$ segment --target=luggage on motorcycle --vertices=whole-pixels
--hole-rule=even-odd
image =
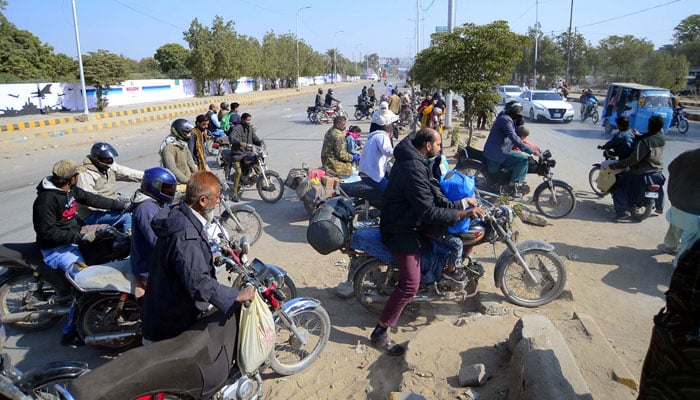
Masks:
[[[315,211],[309,223],[307,230],[307,242],[319,253],[325,255],[341,248],[349,240],[352,230],[352,224],[355,212],[353,203],[350,199],[343,197],[334,197],[320,205]]]
[[[441,189],[449,201],[457,201],[467,197],[474,197],[475,183],[474,177],[452,170],[446,174],[442,182],[440,182]],[[457,234],[466,232],[469,230],[471,219],[467,218],[459,221],[455,224],[447,228],[451,234]]]
[[[608,192],[612,187],[616,181],[615,171],[610,168],[601,168],[599,174],[596,184],[599,190],[603,192]]]
[[[297,196],[304,204],[306,209],[309,210],[309,215],[318,203],[330,197],[331,192],[321,185],[315,183],[310,179],[307,178],[300,181],[296,189]]]
[[[292,168],[289,172],[287,177],[285,181],[285,186],[291,189],[295,190],[303,179],[307,178],[307,171],[303,168]]]
[[[271,312],[268,306],[256,290],[254,298],[248,307],[241,307],[239,329],[237,362],[242,373],[246,374],[250,374],[256,371],[269,357],[276,340],[276,333],[274,320]]]

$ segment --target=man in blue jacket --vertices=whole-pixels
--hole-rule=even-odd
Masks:
[[[490,132],[484,147],[484,156],[487,160],[488,169],[490,173],[496,173],[502,168],[510,169],[512,172],[509,186],[513,190],[517,187],[520,192],[525,193],[529,192],[529,188],[524,183],[528,168],[528,157],[525,153],[529,154],[540,155],[539,150],[529,148],[516,133],[516,122],[522,119],[522,106],[519,102],[511,101],[506,104],[503,111],[496,119]],[[513,146],[517,146],[521,151],[513,151]]]
[[[148,284],[148,289],[144,297],[142,312],[143,336],[146,342],[165,340],[176,336],[189,328],[203,316],[211,304],[229,317],[233,315],[235,302],[241,303],[253,299],[254,289],[249,286],[241,290],[219,283],[216,279],[209,239],[205,227],[213,220],[215,208],[219,202],[220,190],[220,180],[211,171],[201,171],[192,175],[186,189],[185,201],[160,211],[153,220],[152,226],[157,238],[151,259]]]

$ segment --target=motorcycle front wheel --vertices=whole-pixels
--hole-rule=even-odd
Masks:
[[[386,303],[398,284],[398,271],[394,268],[390,266],[378,259],[373,259],[360,267],[353,280],[354,295],[358,302],[371,311],[378,313],[382,311]]]
[[[32,306],[32,302],[45,303],[50,300],[61,296],[52,283],[46,280],[34,277],[31,271],[24,271],[7,280],[0,288],[0,314],[4,316],[16,313],[31,311],[41,311],[40,307]],[[37,320],[16,322],[7,324],[16,328],[27,331],[33,331],[46,329],[54,325],[63,315],[58,316],[48,316]],[[29,291],[31,285],[38,285],[39,289],[34,292]],[[62,306],[54,304],[50,307],[57,307]]]
[[[276,325],[277,336],[270,362],[272,370],[281,375],[290,375],[298,373],[308,368],[318,357],[325,347],[329,338],[331,329],[331,323],[329,315],[323,307],[319,305],[315,308],[302,310],[287,316],[294,322],[297,333],[302,336],[306,344],[288,327],[280,320]]]
[[[121,310],[119,309],[120,295],[116,294],[103,295],[99,294],[90,294],[80,298],[78,302],[78,333],[83,340],[89,336],[99,334],[133,332],[140,329],[140,308],[133,296],[129,296]],[[121,352],[139,345],[141,341],[139,334],[125,339],[120,339],[101,343],[95,346],[106,350]]]
[[[354,113],[354,118],[358,121],[362,120],[364,116],[364,114],[358,109],[356,109]]]
[[[221,218],[221,223],[228,233],[231,241],[238,243],[243,236],[248,236],[251,245],[255,244],[260,239],[262,232],[263,223],[261,218],[257,212],[253,210],[243,208],[239,209],[233,210],[234,217],[228,214],[228,211],[225,211]]]
[[[533,194],[533,200],[538,211],[550,218],[561,218],[566,216],[574,210],[576,203],[575,196],[572,190],[567,186],[559,182],[554,181],[551,188],[547,183],[540,184]]]
[[[89,369],[77,366],[58,372],[50,372],[42,371],[34,376],[31,371],[24,377],[25,382],[34,398],[39,399],[63,399],[58,390],[54,387],[58,385],[65,389],[69,385],[71,381],[89,371]],[[87,367],[86,363],[83,367]]]
[[[259,177],[256,185],[258,193],[263,201],[270,203],[274,203],[278,201],[282,198],[284,191],[284,183],[278,173],[274,171],[269,170]],[[269,183],[265,183],[267,179]]]
[[[589,184],[594,193],[599,197],[603,197],[610,193],[608,191],[602,191],[598,188],[597,183],[600,175],[601,167],[595,165],[589,172]]]
[[[591,117],[592,120],[594,124],[597,124],[599,120],[599,115],[598,111],[594,109],[592,112]]]
[[[679,133],[684,134],[686,134],[689,128],[689,124],[688,120],[683,118],[684,119],[679,119],[677,128],[678,128]]]
[[[546,304],[559,297],[565,286],[567,275],[563,261],[553,252],[539,249],[527,249],[520,254],[530,268],[533,275],[537,278],[538,282],[532,282],[527,273],[514,257],[510,257],[509,263],[502,270],[497,283],[505,297],[514,304],[525,307],[536,307]]]

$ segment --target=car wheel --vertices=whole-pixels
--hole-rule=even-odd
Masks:
[[[534,110],[535,109],[531,108],[529,113],[529,117],[530,121],[535,121],[535,115]]]

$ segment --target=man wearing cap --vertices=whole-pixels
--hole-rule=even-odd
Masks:
[[[644,361],[640,383],[639,399],[697,399],[700,388],[700,239],[700,177],[700,148],[681,153],[669,166],[668,196],[672,206],[666,216],[670,223],[682,230],[681,246],[674,261],[676,267],[671,277],[669,289],[666,293],[666,306],[655,317],[649,348]]]
[[[84,258],[78,247],[78,243],[95,241],[96,225],[88,225],[81,227],[76,216],[78,203],[101,209],[123,211],[128,204],[85,191],[77,187],[78,177],[78,166],[73,160],[62,160],[54,164],[51,176],[44,178],[37,187],[37,196],[33,205],[33,226],[36,233],[36,242],[40,249],[45,263],[50,267],[54,269],[68,270],[73,263],[84,263]],[[62,339],[62,343],[75,338],[75,328],[72,324],[72,319],[69,314],[69,321],[64,330],[64,336],[66,340]]]

